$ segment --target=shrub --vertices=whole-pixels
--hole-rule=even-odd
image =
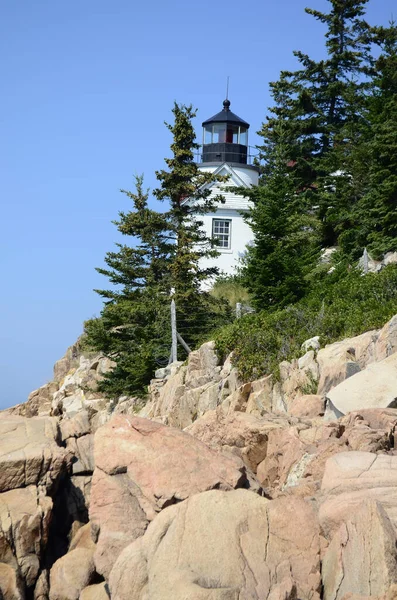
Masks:
[[[339,273],[321,280],[306,298],[281,310],[273,311],[263,310],[256,314],[248,315],[217,331],[214,336],[218,354],[223,359],[233,350],[233,364],[237,367],[242,379],[246,381],[272,373],[277,376],[279,363],[284,360],[290,360],[301,355],[301,345],[308,338],[319,335],[322,345],[360,334],[368,330],[380,327],[397,312],[397,265],[390,265],[378,274],[369,274],[364,276],[358,271],[345,272],[341,278]]]
[[[248,305],[250,304],[250,296],[248,291],[244,286],[239,275],[225,276],[224,275],[217,278],[210,292],[212,296],[218,299],[223,299],[227,301],[234,310],[237,303],[240,303]]]

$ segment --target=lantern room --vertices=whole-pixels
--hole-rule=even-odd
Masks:
[[[248,130],[250,125],[231,111],[230,110],[230,102],[227,98],[223,103],[223,110],[211,118],[203,122],[203,154],[202,159],[204,163],[222,162],[242,164],[247,164],[248,144]]]

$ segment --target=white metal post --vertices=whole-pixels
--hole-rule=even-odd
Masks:
[[[171,358],[171,362],[173,362],[177,361],[177,335],[176,312],[176,307],[174,299],[172,299],[171,304],[171,319],[172,337]]]
[[[368,273],[369,269],[369,258],[367,250],[367,248],[364,248],[363,257],[362,255],[363,263],[363,273],[366,274]]]

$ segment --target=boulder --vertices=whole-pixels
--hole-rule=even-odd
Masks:
[[[220,374],[221,368],[217,366],[219,361],[213,349],[214,343],[210,342],[201,346],[199,350],[192,352],[189,356],[187,366],[179,369],[159,386],[156,380],[151,382],[150,391],[152,400],[139,412],[140,416],[158,420],[166,424],[183,429],[188,426],[208,411],[216,408],[223,398],[222,385]]]
[[[231,411],[242,412],[246,412],[247,407],[247,403],[252,390],[252,386],[251,382],[247,382],[239,387],[229,394],[222,400],[221,405],[221,410],[226,413]],[[224,386],[221,393],[223,395],[226,391]]]
[[[397,352],[389,357],[379,362],[368,365],[365,369],[339,384],[327,393],[327,397],[338,411],[344,415],[349,412],[365,409],[378,408],[396,407],[397,399]]]
[[[334,536],[326,552],[322,562],[322,577],[324,589],[323,600],[342,600],[345,594],[351,593],[363,596],[377,596],[386,593],[391,585],[397,582],[397,563],[396,534],[383,508],[378,501],[371,500],[364,500],[355,513],[342,524]]]
[[[164,423],[168,423],[174,426],[183,428],[192,423],[192,413],[193,409],[187,404],[185,397],[185,387],[186,367],[182,367],[176,374],[168,379],[165,384],[159,387],[151,385],[149,389],[151,400],[140,412],[140,416],[150,418],[160,418]]]
[[[380,361],[395,353],[397,350],[397,315],[396,315],[389,321],[388,321],[380,331],[377,338],[375,348],[376,360]]]
[[[238,487],[249,487],[245,466],[239,458],[223,456],[207,447],[204,443],[181,431],[149,420],[116,415],[110,422],[98,430],[95,436],[95,469],[92,483],[90,513],[90,519],[94,530],[99,537],[95,557],[95,563],[99,573],[108,578],[111,567],[122,549],[132,541],[143,534],[148,524],[160,510],[171,504],[179,502],[194,494],[210,489],[231,490]]]
[[[103,375],[113,367],[114,363],[107,358],[98,355],[92,358],[80,354],[70,362],[75,366],[71,367],[59,382],[60,386],[58,391],[53,395],[52,408],[52,414],[64,417],[72,418],[85,409],[88,401],[103,400],[103,396],[98,390],[98,382],[103,379]],[[54,377],[60,378],[59,374]]]
[[[318,371],[318,365],[316,360],[314,351],[308,351],[302,358],[295,359],[290,362],[284,361],[279,365],[280,371],[280,377],[281,393],[285,410],[289,412],[289,407],[295,398],[302,396],[316,393],[317,387],[317,381],[319,376]],[[274,411],[276,402],[273,402],[273,409]]]
[[[81,591],[93,582],[95,571],[93,556],[94,552],[93,548],[89,549],[82,547],[77,547],[56,561],[52,567],[50,573],[50,600],[79,600]]]
[[[50,416],[51,412],[51,407],[53,395],[58,389],[58,382],[49,382],[38,389],[33,391],[29,394],[27,402],[18,406],[17,410],[13,410],[13,414],[17,414],[29,418],[35,416]]]
[[[70,438],[78,438],[88,434],[91,432],[90,424],[89,415],[87,410],[83,410],[72,417],[67,417],[63,418],[60,422],[60,428],[62,441],[66,441]]]
[[[111,573],[109,584],[112,600],[142,600],[147,597],[153,600],[202,600],[207,599],[226,600],[276,598],[285,598],[294,588],[301,599],[318,599],[321,586],[320,571],[320,546],[319,527],[311,505],[298,498],[268,501],[246,490],[237,490],[232,492],[211,491],[195,495],[182,503],[164,510],[151,524],[143,537],[127,547],[120,555]]]
[[[3,600],[24,600],[24,595],[19,580],[16,570],[9,565],[4,563],[0,563],[0,598]]]
[[[391,446],[390,433],[382,429],[377,430],[367,426],[366,424],[357,423],[354,427],[346,429],[343,437],[350,449],[357,451],[375,452],[373,453],[382,452],[386,452],[390,450]]]
[[[91,527],[93,534],[98,540],[94,559],[97,571],[107,579],[114,563],[122,549],[132,541],[143,535],[149,522],[148,513],[152,519],[156,513],[149,504],[145,507],[145,500],[136,484],[132,482],[126,473],[115,474],[111,476],[96,468],[93,479],[92,492],[92,498],[89,511]]]
[[[58,434],[57,419],[48,417],[39,417],[27,418],[9,415],[0,417],[0,492],[22,487],[41,484],[49,489],[65,467],[67,456],[66,451],[57,444]]]
[[[245,412],[258,416],[262,416],[272,410],[273,396],[273,376],[270,375],[254,381],[251,384],[251,390],[246,404]]]
[[[375,409],[364,409],[352,412],[343,417],[341,421],[341,425],[346,428],[358,423],[366,425],[375,430],[385,430],[391,435],[393,435],[397,424],[397,409],[388,408],[382,409],[373,408]]]
[[[83,410],[85,398],[84,390],[77,386],[76,387],[75,391],[67,390],[64,387],[54,394],[52,404],[52,412],[55,416],[64,415],[67,417],[73,417]]]
[[[33,597],[34,600],[49,600],[49,573],[48,569],[43,569],[40,573],[35,585]]]
[[[77,532],[73,537],[67,553],[56,561],[53,565],[50,572],[50,600],[78,600],[82,589],[95,580],[95,569],[93,560],[93,556],[95,549],[95,544],[91,536],[91,528],[89,523],[78,528]]]
[[[297,420],[290,417],[290,426],[274,430],[269,432],[266,458],[257,467],[257,478],[261,484],[272,497],[284,492],[311,495],[317,492],[320,487],[327,459],[334,454],[347,450],[347,441],[342,437],[343,429],[337,424],[316,424]]]
[[[367,364],[376,360],[376,355],[375,346],[378,335],[378,331],[370,331],[361,335],[328,345],[319,351],[316,358],[319,368],[320,379],[318,383],[317,394],[324,395],[341,382],[363,369]]]
[[[267,452],[268,433],[274,429],[279,429],[285,426],[286,419],[269,414],[267,418],[258,418],[253,415],[240,412],[231,412],[226,415],[220,407],[215,411],[208,412],[185,430],[194,437],[200,440],[215,450],[220,450],[233,453],[240,457],[255,474],[258,464],[265,459]]]
[[[279,428],[268,433],[267,453],[263,461],[258,465],[257,472],[258,479],[266,490],[272,489],[273,490],[278,487],[281,488],[286,484],[289,474],[294,465],[297,465],[302,458],[306,454],[306,443],[299,436],[299,430],[294,427],[289,427],[285,428]]]
[[[305,341],[304,341],[301,346],[301,350],[302,350],[306,353],[311,350],[315,351],[316,353],[320,348],[321,347],[320,340],[320,336],[315,336]]]
[[[342,522],[348,520],[358,509],[364,500],[370,499],[379,501],[385,510],[395,528],[397,527],[397,456],[388,455],[357,451],[343,452],[329,458],[326,464],[321,489],[321,503],[319,511],[320,523],[325,533],[329,536],[339,528]]]
[[[109,600],[110,597],[107,591],[107,586],[105,582],[102,583],[91,585],[87,587],[82,591],[80,595],[79,600]]]
[[[304,395],[297,397],[288,403],[288,413],[292,415],[297,417],[310,418],[315,418],[319,416],[323,416],[325,411],[325,401],[324,397],[317,395]]]
[[[61,383],[65,377],[70,371],[73,368],[77,367],[80,355],[81,350],[79,341],[68,348],[64,356],[54,364],[54,379],[57,383]]]
[[[68,515],[68,518],[71,522],[76,521],[84,523],[88,520],[88,511],[90,503],[90,499],[92,479],[92,475],[74,475],[69,478],[64,487],[63,496],[65,512],[65,516]]]
[[[47,543],[51,512],[52,502],[50,498],[39,494],[35,486],[29,486],[25,488],[11,490],[0,494],[0,562],[8,564],[19,571],[28,587],[35,583],[39,570],[42,553]]]
[[[76,533],[73,537],[70,544],[69,548],[69,552],[77,548],[84,548],[88,550],[95,549],[95,544],[92,538],[91,533],[91,527],[89,523],[87,523],[79,528]]]
[[[67,442],[67,449],[75,456],[72,468],[73,475],[77,475],[92,474],[95,465],[94,460],[94,435],[90,434],[77,438],[70,438]]]
[[[219,360],[215,351],[215,343],[212,341],[201,345],[199,349],[190,353],[188,359],[185,384],[188,389],[199,387],[209,382],[213,382],[215,378],[220,379],[219,374],[221,367],[218,368]]]

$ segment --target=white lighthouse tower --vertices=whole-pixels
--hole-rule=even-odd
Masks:
[[[238,264],[238,260],[245,250],[246,246],[253,238],[252,231],[241,215],[249,208],[248,198],[219,188],[226,187],[248,188],[258,183],[258,167],[249,164],[248,139],[248,130],[250,125],[230,110],[230,102],[227,98],[223,103],[223,109],[211,118],[203,122],[203,138],[202,161],[199,166],[201,171],[209,171],[215,174],[224,175],[230,175],[227,184],[215,183],[211,185],[214,194],[222,194],[225,200],[214,213],[210,213],[203,216],[204,229],[208,237],[216,237],[219,241],[218,250],[220,254],[218,258],[205,261],[205,266],[216,264],[223,273],[232,274]]]

